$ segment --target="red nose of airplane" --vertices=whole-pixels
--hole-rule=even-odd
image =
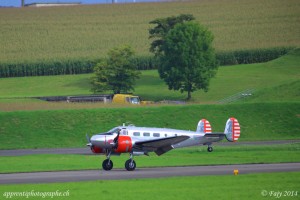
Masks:
[[[104,149],[101,148],[97,146],[91,146],[91,150],[92,152],[97,154],[98,153],[105,153]]]

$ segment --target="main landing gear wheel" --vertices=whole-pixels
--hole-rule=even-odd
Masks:
[[[125,163],[125,166],[126,170],[131,171],[135,170],[136,166],[136,164],[134,160],[129,159],[129,161],[128,159]]]
[[[113,162],[109,159],[107,159],[103,161],[102,166],[105,171],[108,171],[112,169],[113,167]]]
[[[209,146],[207,149],[208,152],[212,152],[213,151],[213,147]]]

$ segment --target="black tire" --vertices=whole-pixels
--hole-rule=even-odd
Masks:
[[[105,171],[108,171],[112,169],[113,167],[113,162],[111,160],[107,159],[103,161],[102,166]]]
[[[125,162],[125,167],[127,171],[131,171],[135,170],[136,166],[136,164],[134,160],[133,161],[132,163],[130,159]]]
[[[212,152],[213,151],[213,147],[208,147],[207,150],[208,152]]]

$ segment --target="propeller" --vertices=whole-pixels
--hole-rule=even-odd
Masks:
[[[114,148],[117,149],[118,147],[118,141],[121,130],[122,129],[119,129],[117,135],[114,139],[113,141],[115,145]]]
[[[92,144],[90,140],[90,138],[88,134],[86,134],[86,138],[88,143],[87,146],[92,146]]]

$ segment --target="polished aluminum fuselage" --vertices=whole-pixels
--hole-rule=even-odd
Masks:
[[[146,127],[124,126],[120,126],[114,128],[106,133],[97,134],[92,136],[90,140],[91,140],[92,145],[107,149],[113,148],[114,144],[114,138],[116,138],[118,130],[121,130],[120,135],[121,136],[123,135],[130,136],[132,143],[133,148],[136,142],[143,141],[152,140],[162,138],[174,137],[179,136],[186,136],[190,137],[186,140],[173,145],[172,144],[172,148],[179,148],[191,146],[202,145],[208,145],[213,142],[217,142],[223,139],[218,138],[214,138],[204,137],[205,133],[202,133],[193,131],[181,130],[165,128],[152,128]]]

